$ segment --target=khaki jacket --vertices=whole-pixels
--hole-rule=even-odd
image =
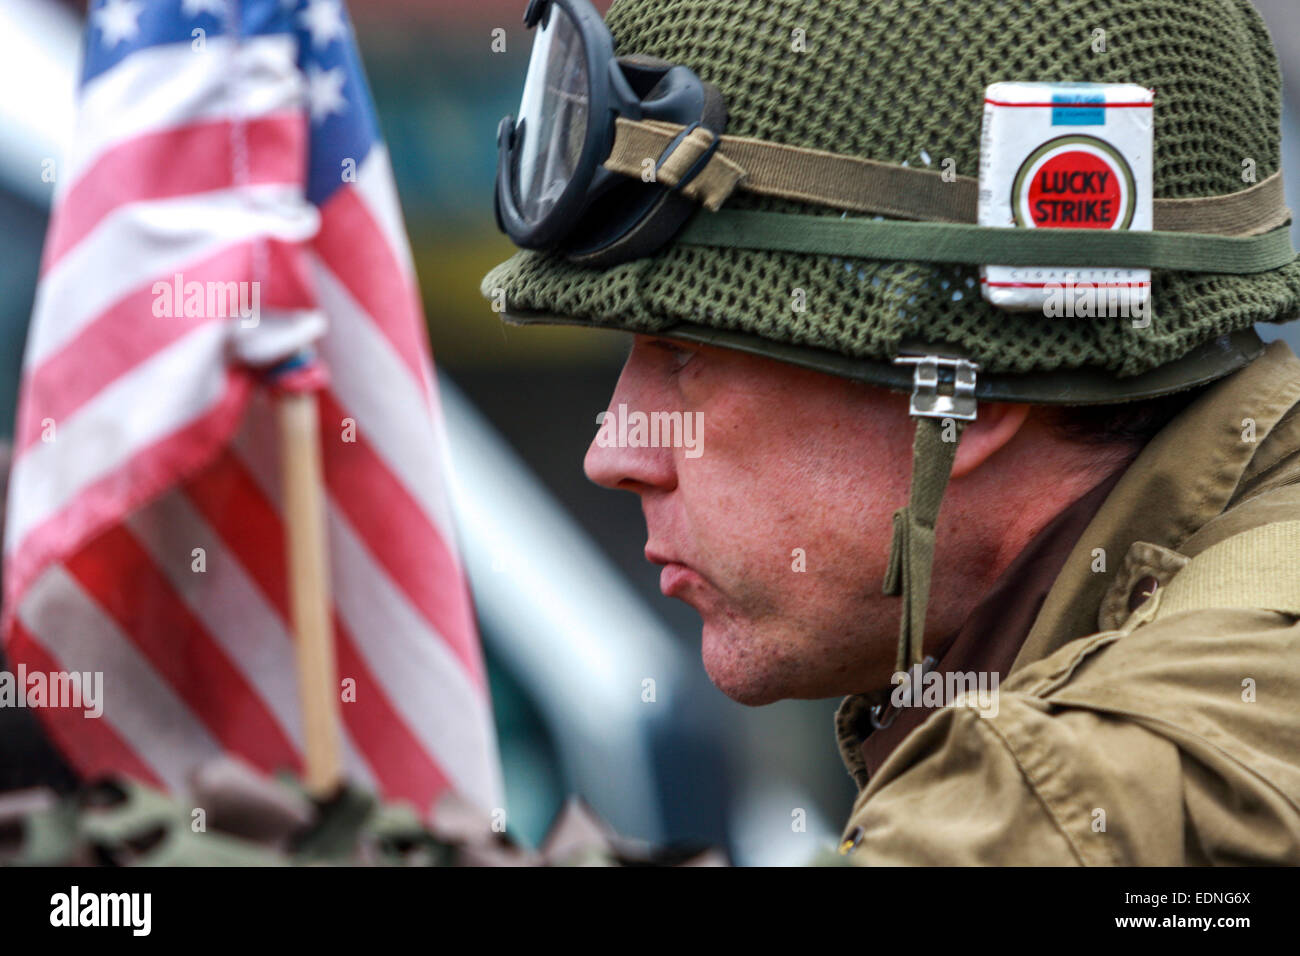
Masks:
[[[996,715],[983,717],[975,707],[947,706],[906,737],[860,791],[843,837],[850,861],[868,865],[1111,865],[1300,864],[1300,363],[1285,344],[1275,343],[1253,364],[1217,384],[1160,433],[1125,472],[1077,543],[1050,591],[1000,691]],[[860,766],[861,758],[842,740],[845,764]]]

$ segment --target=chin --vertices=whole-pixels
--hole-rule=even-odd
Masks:
[[[753,650],[754,641],[738,640],[736,634],[712,627],[706,622],[702,634],[702,660],[707,675],[716,688],[729,698],[743,705],[755,707],[773,703],[794,695],[772,669],[775,658]]]

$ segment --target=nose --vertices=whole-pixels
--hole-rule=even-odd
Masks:
[[[638,411],[648,412],[666,407],[667,376],[660,364],[649,360],[639,339],[623,368],[608,407],[585,456],[584,471],[590,480],[604,487],[644,494],[653,491],[671,491],[677,483],[673,449],[666,447],[636,447],[628,442],[627,417]]]

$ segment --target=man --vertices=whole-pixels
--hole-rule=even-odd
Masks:
[[[841,850],[862,864],[1300,864],[1300,363],[1285,345],[1262,346],[1253,323],[1291,319],[1300,305],[1300,279],[1280,198],[1279,72],[1263,22],[1245,0],[1057,0],[1023,7],[994,0],[677,3],[619,0],[608,14],[610,41],[578,0],[530,5],[543,67],[569,56],[564,69],[531,69],[519,119],[503,124],[498,221],[525,250],[487,275],[482,287],[509,319],[622,327],[635,338],[604,423],[585,460],[592,481],[639,494],[663,591],[701,613],[704,664],[717,687],[741,703],[846,695],[836,721],[842,756],[860,787]],[[1106,160],[1123,120],[1117,91],[1155,88],[1152,179],[1144,182],[1139,159],[1114,161],[1130,179],[1115,203],[1155,196],[1152,236],[1070,233],[1071,249],[1045,229],[979,228],[974,207],[1001,194],[974,174],[1031,152],[995,135],[991,85],[1008,81],[1053,83],[1030,108]],[[1153,270],[1128,286],[1138,310],[1012,312],[979,282],[1002,262],[1042,275],[1045,265]],[[695,448],[625,427],[629,416],[660,411],[703,426]],[[1108,180],[1068,170],[1054,182],[1085,190]]]

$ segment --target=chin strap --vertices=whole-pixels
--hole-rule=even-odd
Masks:
[[[916,419],[909,504],[895,512],[889,562],[882,593],[903,596],[896,670],[903,673],[923,661],[923,645],[935,541],[936,522],[955,457],[958,442],[966,423],[975,417],[974,387],[976,366],[964,360],[929,356],[903,359],[898,361],[917,364],[910,412]],[[942,364],[955,370],[954,393],[950,396],[939,393],[939,368]]]

